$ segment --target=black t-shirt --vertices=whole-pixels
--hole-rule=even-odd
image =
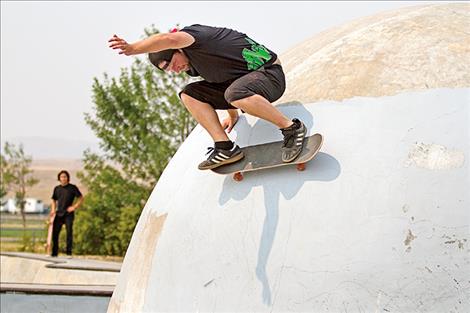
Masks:
[[[238,78],[250,72],[258,69],[262,66],[271,64],[276,60],[277,56],[275,53],[251,39],[247,35],[231,29],[207,26],[197,24],[186,27],[180,30],[191,35],[195,38],[195,42],[191,45],[182,49],[188,58],[193,70],[208,82],[220,83]]]
[[[66,209],[72,205],[76,197],[81,197],[82,195],[76,185],[70,184],[64,185],[66,186],[59,185],[55,187],[53,192],[52,199],[57,201],[57,210],[56,214],[59,216],[63,216],[67,213]]]

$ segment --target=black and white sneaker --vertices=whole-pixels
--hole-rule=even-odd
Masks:
[[[281,129],[281,131],[284,136],[284,141],[282,147],[282,161],[286,163],[291,162],[296,159],[299,154],[301,153],[303,146],[304,139],[307,133],[307,130],[304,124],[300,120],[296,119],[291,120],[295,123],[293,125],[287,128]]]
[[[234,145],[232,149],[228,150],[220,149],[213,147],[209,147],[207,154],[211,153],[208,158],[208,159],[202,162],[198,165],[198,169],[203,170],[211,169],[227,164],[233,163],[242,159],[244,155],[242,151],[238,145]]]

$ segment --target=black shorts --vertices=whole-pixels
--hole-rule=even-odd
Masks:
[[[219,110],[236,109],[229,103],[254,95],[261,95],[270,102],[274,102],[281,97],[285,90],[285,76],[281,65],[275,64],[266,68],[264,67],[231,81],[220,83],[212,83],[205,81],[199,81],[189,84],[180,92],[180,96],[183,93],[202,102],[208,103],[215,109]]]

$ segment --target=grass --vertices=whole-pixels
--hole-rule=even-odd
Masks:
[[[25,232],[22,228],[3,228],[3,226],[1,230],[0,228],[0,236],[2,239],[5,238],[22,238],[24,234],[25,235],[31,237],[41,238],[47,236],[47,230],[45,229],[41,229],[33,228],[35,229],[27,228]]]
[[[46,222],[48,218],[48,214],[44,215],[30,214],[26,216],[26,243],[24,240],[23,225],[21,215],[16,215],[4,213],[0,213],[0,252],[17,252],[21,251],[39,253],[46,253],[45,246],[47,234]],[[75,255],[74,258],[79,258],[106,261],[122,262],[124,257],[117,256],[83,255]],[[61,231],[61,235],[65,235],[65,231]],[[64,237],[61,242],[65,242]]]
[[[44,215],[30,214],[26,215],[26,229],[23,228],[23,221],[21,215],[10,214],[6,213],[0,213],[0,251],[5,252],[15,252],[19,251],[36,252],[44,253],[45,249],[44,246],[46,242],[47,234],[46,222],[48,218],[48,215]]]

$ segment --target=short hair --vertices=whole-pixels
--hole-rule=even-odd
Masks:
[[[66,170],[62,170],[58,173],[57,177],[57,181],[58,179],[60,182],[60,177],[63,173],[64,174],[67,176],[68,181],[70,181],[70,175]]]

